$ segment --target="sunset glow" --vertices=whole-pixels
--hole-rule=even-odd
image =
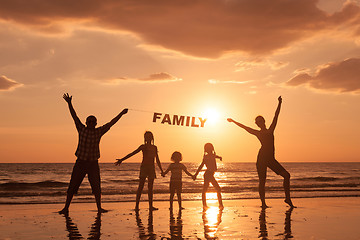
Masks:
[[[203,115],[207,120],[207,124],[209,125],[216,126],[217,123],[221,120],[221,116],[219,112],[215,109],[211,108],[207,108],[209,109],[206,109]]]
[[[153,132],[161,161],[168,161],[172,152],[179,148],[185,156],[184,161],[200,161],[204,143],[211,142],[226,162],[255,162],[259,145],[258,140],[225,119],[231,118],[257,130],[254,119],[257,115],[265,116],[267,127],[271,124],[279,96],[283,96],[283,104],[275,134],[277,158],[282,162],[359,161],[360,151],[358,144],[360,114],[358,110],[360,103],[360,6],[359,1],[294,1],[290,0],[260,1],[256,0],[183,2],[179,1],[116,1],[92,1],[86,5],[69,1],[54,2],[28,0],[21,3],[1,0],[0,19],[0,106],[1,110],[0,129],[0,162],[74,162],[77,139],[74,123],[62,95],[66,92],[73,96],[74,108],[83,123],[88,115],[96,115],[99,127],[108,122],[124,108],[139,109],[129,111],[100,141],[101,162],[113,162],[115,158],[131,151],[143,142],[143,133],[148,130]],[[166,112],[172,116],[208,117],[203,128],[173,124],[173,119],[162,124]],[[154,123],[153,112],[163,113]],[[129,162],[139,162],[141,158],[136,156]],[[200,125],[199,119],[195,119],[194,125]]]
[[[360,233],[356,232],[360,216],[355,210],[360,208],[360,144],[360,0],[158,0],[154,1],[144,0],[0,0],[0,229],[2,239],[40,240],[45,239],[258,239],[359,239]]]

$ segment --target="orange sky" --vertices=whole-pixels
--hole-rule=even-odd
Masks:
[[[90,114],[97,116],[99,125],[107,123],[125,107],[149,111],[145,112],[130,110],[101,140],[101,162],[114,162],[116,157],[122,157],[143,143],[143,134],[147,129],[154,133],[161,161],[168,162],[172,151],[181,151],[185,161],[201,161],[205,142],[213,143],[216,151],[226,161],[255,162],[259,144],[258,139],[225,120],[230,117],[255,129],[254,118],[259,114],[264,116],[268,123],[272,120],[279,95],[283,96],[283,103],[275,135],[277,159],[281,162],[302,161],[360,161],[359,137],[360,133],[360,1],[325,0],[321,1],[263,0],[150,1],[142,0],[134,1],[96,0],[78,1],[10,1],[0,0],[0,162],[74,162],[77,139],[77,133],[66,104],[62,97],[64,91],[73,95],[73,104],[82,122]],[[152,112],[157,112],[190,116],[201,116],[210,109],[218,114],[218,121],[211,124],[207,122],[204,128],[179,127],[152,122]],[[140,161],[140,154],[127,161]]]

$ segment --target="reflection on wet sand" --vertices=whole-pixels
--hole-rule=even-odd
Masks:
[[[285,221],[284,234],[283,232],[284,239],[286,239],[293,238],[291,230],[291,215],[294,208],[290,208],[286,211],[285,215],[286,217],[285,216]]]
[[[267,240],[268,238],[268,234],[266,222],[266,208],[262,208],[262,209],[259,216],[259,234],[260,232],[259,238],[263,240]]]
[[[84,238],[79,231],[77,225],[76,225],[68,214],[66,214],[64,215],[66,222],[66,228],[68,232],[68,234],[69,240],[71,240],[84,239]],[[101,214],[97,214],[95,218],[94,222],[91,227],[90,232],[87,239],[100,239],[101,233]]]
[[[279,236],[283,236],[283,239],[286,240],[292,238],[293,238],[291,230],[291,215],[294,208],[289,208],[285,213],[284,232],[274,235],[277,237]],[[259,216],[259,234],[260,232],[259,238],[263,240],[267,240],[268,238],[268,234],[266,222],[266,209],[262,209]]]
[[[207,239],[218,239],[217,234],[218,229],[219,225],[221,222],[222,214],[222,210],[216,207],[211,207],[206,210],[204,210],[202,216],[204,227],[204,237]]]
[[[171,239],[175,239],[184,240],[183,235],[182,230],[183,232],[183,225],[181,215],[182,217],[182,213],[181,208],[178,213],[178,216],[175,218],[172,210],[170,210],[170,224],[169,222],[170,229]]]
[[[135,217],[136,215],[136,220],[139,231],[139,239],[147,239],[151,240],[152,239],[156,239],[156,234],[154,234],[153,225],[153,215],[152,211],[149,211],[148,221],[148,225],[147,230],[145,227],[140,217],[139,211],[136,211]]]

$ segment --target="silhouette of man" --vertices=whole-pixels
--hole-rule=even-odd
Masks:
[[[99,145],[101,138],[122,116],[128,112],[128,109],[124,109],[114,118],[108,123],[96,129],[97,121],[96,117],[91,115],[86,118],[86,127],[79,119],[72,105],[72,97],[67,92],[63,96],[64,100],[68,103],[70,113],[75,123],[79,136],[77,149],[75,153],[77,159],[72,172],[71,178],[67,192],[66,202],[64,208],[58,213],[63,214],[68,213],[69,207],[74,194],[76,194],[86,174],[88,174],[88,178],[96,201],[97,207],[99,213],[108,212],[101,207],[101,196],[100,171],[98,161],[100,154]]]

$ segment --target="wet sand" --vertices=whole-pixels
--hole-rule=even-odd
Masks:
[[[269,199],[267,202],[270,207],[264,211],[260,208],[259,199],[243,200],[224,200],[225,210],[219,211],[216,201],[209,201],[210,208],[204,213],[200,201],[187,201],[183,202],[185,209],[179,212],[176,204],[173,213],[168,209],[169,202],[155,202],[155,206],[160,209],[149,214],[146,202],[142,202],[138,214],[133,210],[134,202],[103,203],[103,207],[111,211],[101,215],[97,215],[95,203],[72,203],[68,216],[60,215],[56,212],[61,209],[63,205],[53,204],[0,205],[0,239],[32,239],[36,240],[47,239],[180,239],[297,239],[305,240],[310,239],[318,240],[322,239],[331,240],[345,239],[350,240],[360,239],[360,198],[346,197],[342,198],[313,198],[293,199],[294,204],[299,207],[291,209],[280,199]]]

